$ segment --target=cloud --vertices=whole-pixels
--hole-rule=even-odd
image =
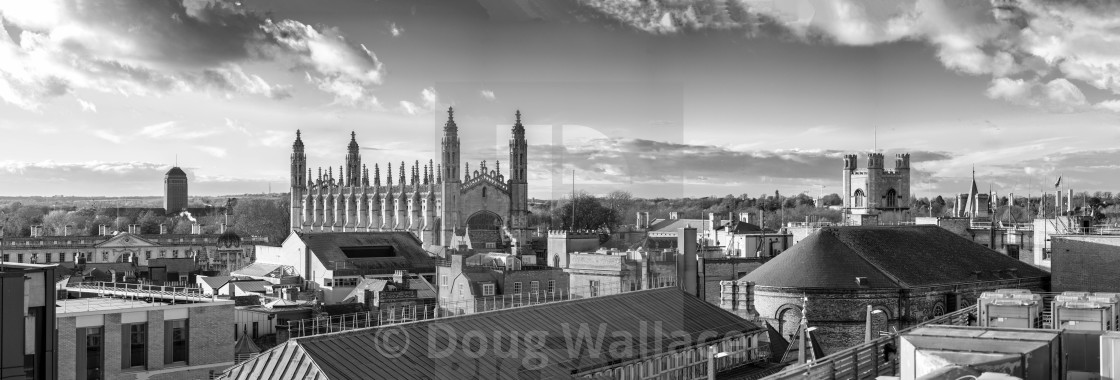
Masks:
[[[586,3],[603,14],[634,28],[657,34],[701,32],[713,29],[745,30],[747,35],[792,36],[808,43],[824,42],[841,45],[865,46],[911,40],[924,42],[936,48],[936,56],[946,68],[967,75],[990,75],[994,83],[988,94],[1009,95],[1008,91],[1023,91],[1017,96],[992,96],[1018,104],[1059,112],[1083,111],[1092,109],[1115,110],[1112,102],[1086,107],[1078,83],[1120,95],[1120,25],[1120,3],[1113,1],[1022,0],[1016,1],[934,0],[735,0],[722,2],[661,0],[642,1],[618,0],[593,0]]]
[[[672,143],[639,139],[599,138],[562,146],[536,145],[530,148],[538,158],[530,161],[531,169],[539,173],[550,173],[556,161],[561,162],[566,170],[575,169],[581,178],[607,182],[624,183],[704,182],[727,185],[749,185],[770,180],[821,181],[833,181],[839,176],[843,155],[852,153],[832,150],[739,150],[721,146]],[[911,163],[946,160],[952,157],[948,153],[916,151],[911,153]]]
[[[434,88],[434,87],[423,88],[421,92],[421,101],[419,104],[409,101],[403,100],[399,102],[399,109],[400,111],[410,115],[414,115],[426,113],[433,111],[438,100],[438,94]]]
[[[490,90],[481,90],[480,92],[480,96],[487,100],[492,101],[496,100],[496,98],[494,92]]]
[[[80,106],[83,112],[91,112],[96,113],[97,109],[96,105],[92,103],[82,99],[76,99]]]
[[[336,103],[362,106],[376,103],[371,91],[382,82],[383,65],[367,47],[347,41],[337,29],[323,26],[314,27],[294,20],[273,20],[262,14],[241,8],[239,3],[183,0],[102,2],[94,0],[45,0],[30,3],[14,1],[0,1],[0,20],[6,27],[0,29],[0,100],[28,110],[39,110],[44,102],[80,89],[132,96],[152,96],[175,91],[216,91],[229,96],[244,94],[279,99],[291,96],[290,86],[271,82],[258,74],[245,72],[246,63],[275,62],[306,73],[305,77],[320,89],[334,96]]]
[[[199,150],[216,157],[220,158],[225,157],[227,153],[226,149],[217,147],[209,146],[196,146],[195,148],[199,149]]]
[[[0,162],[0,193],[33,195],[54,194],[77,195],[108,195],[117,196],[128,195],[157,196],[162,193],[164,175],[173,165],[160,163],[112,161],[64,162],[44,161],[34,162],[9,160]],[[195,168],[183,167],[188,176],[192,195],[215,194],[234,194],[243,193],[250,189],[258,189],[263,193],[272,182],[274,191],[286,185],[286,178],[249,177],[235,178],[212,176]]]
[[[399,27],[398,26],[395,22],[390,24],[390,32],[392,36],[397,37],[404,33],[404,29]]]
[[[182,128],[176,121],[167,121],[142,127],[137,133],[137,136],[155,140],[188,140],[201,138],[215,135],[221,132],[215,128],[208,129]]]

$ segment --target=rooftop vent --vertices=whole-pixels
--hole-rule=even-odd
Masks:
[[[855,281],[858,286],[868,286],[868,281],[867,277],[857,277],[856,276]]]

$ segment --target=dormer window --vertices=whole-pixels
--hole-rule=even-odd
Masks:
[[[495,285],[490,283],[486,283],[488,284],[482,284],[482,290],[483,296],[493,296],[495,293]]]

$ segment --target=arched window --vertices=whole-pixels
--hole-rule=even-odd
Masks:
[[[487,195],[487,189],[488,188],[484,187],[482,189],[482,197],[486,197]]]
[[[853,203],[854,207],[864,207],[865,199],[865,194],[862,189],[857,189],[853,195],[854,201]]]
[[[897,192],[892,188],[887,191],[886,196],[886,207],[898,207],[898,199]]]

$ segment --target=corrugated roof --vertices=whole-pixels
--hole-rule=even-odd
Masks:
[[[333,262],[350,262],[365,268],[388,269],[402,269],[421,273],[434,272],[434,263],[430,255],[422,248],[420,243],[410,232],[394,231],[387,232],[359,232],[298,234],[298,236],[317,257],[330,269]],[[345,255],[341,248],[346,247],[373,247],[376,246],[393,246],[395,257],[350,258]]]
[[[381,327],[292,339],[288,344],[272,349],[253,359],[229,369],[222,379],[294,379],[282,370],[291,363],[303,363],[322,372],[314,379],[441,379],[468,378],[486,368],[484,378],[567,379],[574,373],[600,368],[620,361],[666,353],[673,342],[700,343],[700,338],[723,337],[731,334],[761,332],[761,328],[726,311],[675,288],[662,288],[608,296],[567,301]],[[490,352],[478,356],[478,339],[468,340],[473,347],[445,350],[450,344],[448,331],[455,332],[455,342],[463,342],[462,337],[469,332],[490,338],[499,333],[508,340],[511,332],[541,334],[543,347],[524,341],[515,346],[503,345],[502,352],[512,352],[516,359],[503,358]],[[585,326],[593,339],[600,329],[606,333],[600,352],[578,343],[578,331]],[[527,355],[538,355],[547,365],[538,371],[524,368],[521,361]],[[620,350],[611,350],[611,342],[632,347],[632,355],[616,356]],[[486,350],[495,350],[491,343]]]
[[[899,288],[997,280],[1011,278],[1031,278],[1048,277],[1049,273],[975,243],[940,227],[932,226],[880,226],[826,227],[810,235],[743,278],[760,286],[807,288]],[[860,287],[856,284],[855,277],[868,277],[868,285]],[[1014,270],[1013,276],[1006,270]]]

